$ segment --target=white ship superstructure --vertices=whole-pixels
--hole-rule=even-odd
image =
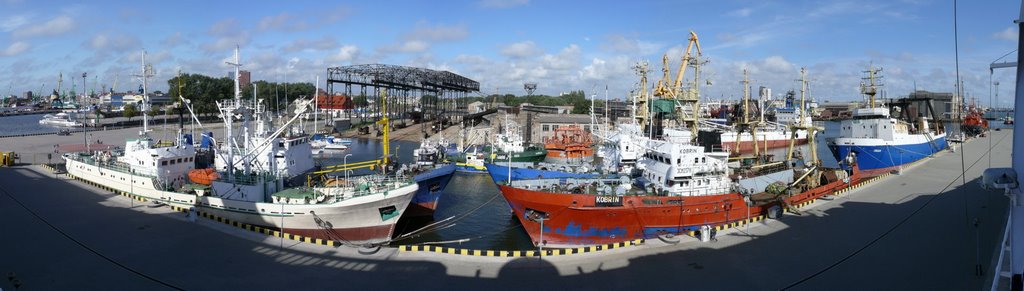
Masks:
[[[285,188],[284,181],[293,169],[289,149],[309,155],[308,143],[304,145],[296,139],[279,138],[287,127],[309,108],[310,101],[299,101],[294,117],[272,133],[268,123],[259,123],[253,130],[243,121],[241,136],[235,136],[230,126],[216,154],[225,170],[217,171],[194,170],[195,148],[181,139],[173,146],[157,147],[147,135],[148,123],[145,116],[139,139],[127,140],[124,152],[69,153],[64,155],[68,174],[80,179],[107,186],[121,192],[173,206],[191,209],[237,222],[283,230],[288,233],[358,245],[378,244],[390,241],[397,221],[405,211],[418,187],[414,181],[405,177],[376,175],[356,177],[350,179],[330,178],[332,182],[305,187]],[[236,115],[246,122],[258,111],[239,99],[236,78],[236,98],[217,103],[227,125]],[[188,183],[192,172],[201,174],[207,184]]]

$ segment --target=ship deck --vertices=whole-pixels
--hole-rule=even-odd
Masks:
[[[642,246],[542,259],[457,256],[452,254],[401,252],[388,247],[373,255],[360,255],[356,249],[302,243],[254,233],[202,218],[193,222],[182,213],[149,203],[134,201],[33,167],[0,168],[0,217],[6,226],[0,245],[0,273],[14,275],[26,289],[142,289],[167,286],[186,289],[283,289],[299,287],[312,289],[381,288],[449,289],[453,286],[469,289],[617,289],[655,287],[757,290],[790,288],[803,290],[852,289],[974,290],[988,287],[992,263],[1003,227],[1007,200],[1001,193],[981,190],[977,180],[988,164],[988,137],[968,141],[958,153],[943,152],[903,172],[801,209],[801,215],[788,214],[779,220],[767,220],[719,232],[715,242],[702,243],[688,237],[675,246],[652,239]],[[1007,167],[1009,162],[1012,130],[992,132],[991,167]],[[964,180],[959,179],[962,152],[968,170]],[[246,272],[231,272],[239,266],[246,266]],[[975,275],[979,265],[986,273]]]

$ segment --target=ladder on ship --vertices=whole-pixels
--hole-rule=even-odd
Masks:
[[[941,148],[936,144],[936,142],[930,133],[924,133],[924,135],[928,141],[929,145],[930,145],[933,152],[931,153],[935,153],[939,151],[940,151]]]

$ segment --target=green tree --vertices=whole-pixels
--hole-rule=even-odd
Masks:
[[[353,99],[353,104],[356,108],[360,108],[368,106],[369,104],[366,96],[362,94],[358,94],[360,95],[356,95]]]
[[[149,109],[148,115],[151,116],[156,116],[161,114],[162,113],[160,107],[161,106],[151,106]]]
[[[139,115],[140,113],[137,107],[132,103],[128,103],[130,104],[125,105],[123,111],[123,117],[127,117],[130,122],[132,117],[134,117]]]

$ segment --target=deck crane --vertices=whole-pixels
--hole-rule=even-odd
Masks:
[[[383,169],[386,171],[391,162],[390,155],[390,149],[389,136],[390,126],[387,111],[387,99],[386,90],[380,89],[380,110],[386,114],[381,114],[381,119],[376,122],[376,124],[382,126],[382,155],[380,159],[364,161],[326,167],[321,170],[310,173],[307,177],[307,186],[312,187],[318,182],[327,182],[325,175],[334,172],[341,172],[358,169],[368,169],[372,170],[379,169]]]

